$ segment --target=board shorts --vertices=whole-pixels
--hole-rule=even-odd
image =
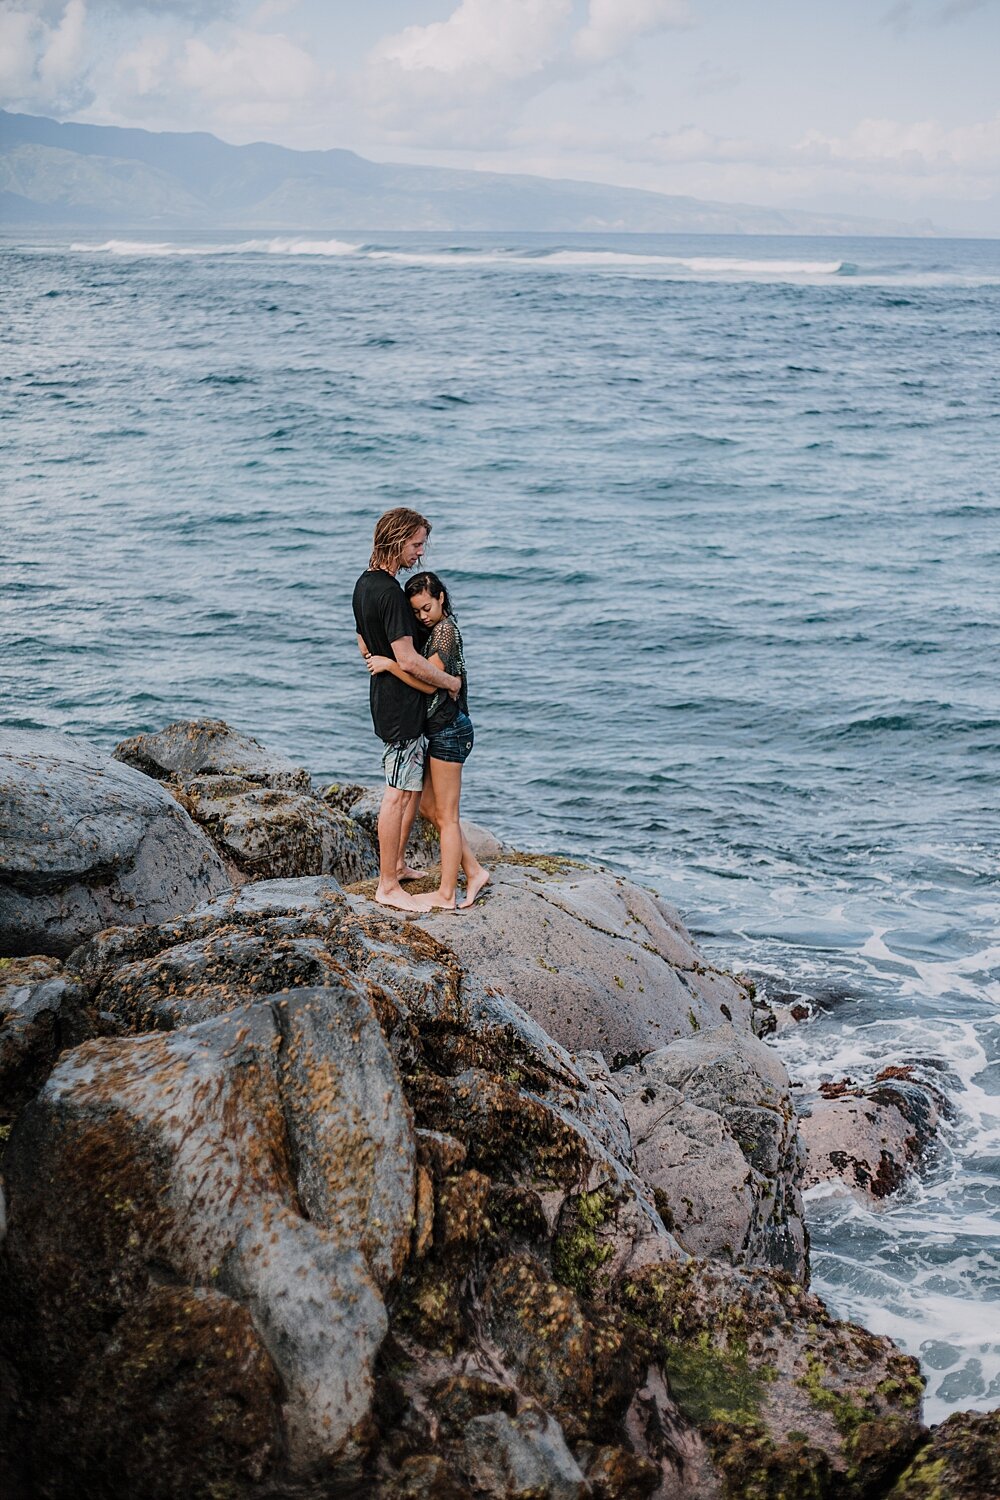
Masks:
[[[439,761],[458,763],[464,763],[471,752],[474,742],[474,731],[472,721],[466,713],[460,711],[454,720],[445,729],[430,737],[427,746],[428,756]]]
[[[422,736],[412,740],[384,744],[382,763],[387,786],[408,792],[421,791],[423,784],[426,740]]]

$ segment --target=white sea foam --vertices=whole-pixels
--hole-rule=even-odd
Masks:
[[[376,262],[446,269],[474,265],[538,270],[575,268],[609,271],[658,271],[670,276],[689,274],[711,278],[726,277],[746,278],[765,277],[832,276],[843,270],[844,262],[837,260],[748,259],[737,257],[681,257],[664,254],[603,250],[553,249],[529,253],[522,249],[471,249],[463,247],[413,250],[385,247],[371,247],[334,238],[318,239],[289,235],[227,243],[203,244],[110,239],[100,244],[72,243],[71,249],[78,252],[103,253],[124,257],[203,256],[258,254],[321,257],[357,257]]]
[[[268,239],[257,239],[228,244],[191,244],[137,241],[112,239],[98,245],[75,242],[70,247],[72,251],[109,254],[124,257],[208,256],[247,254],[301,255],[308,256],[348,256],[361,253],[361,245],[335,239],[313,240],[300,237],[275,237]]]

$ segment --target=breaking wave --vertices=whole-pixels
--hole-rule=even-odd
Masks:
[[[841,260],[779,259],[706,256],[679,256],[663,253],[557,248],[541,249],[454,246],[414,249],[351,242],[335,238],[309,238],[301,236],[279,236],[228,243],[203,244],[111,239],[100,244],[72,243],[72,251],[131,257],[203,256],[255,254],[263,255],[352,258],[403,265],[443,268],[474,266],[506,266],[539,269],[577,268],[611,271],[659,271],[671,276],[688,274],[707,277],[805,277],[850,274],[855,269]]]

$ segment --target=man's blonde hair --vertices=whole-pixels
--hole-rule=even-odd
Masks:
[[[369,569],[392,568],[398,561],[406,542],[419,530],[425,529],[429,537],[432,523],[414,510],[399,506],[382,515],[375,527],[372,552],[369,564]]]

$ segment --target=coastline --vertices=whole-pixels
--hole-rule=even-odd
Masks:
[[[372,872],[371,805],[357,786],[317,797],[307,772],[215,720],[123,741],[112,762],[63,736],[10,735],[4,789],[22,814],[23,862],[6,867],[2,898],[8,973],[3,1045],[14,1124],[6,1154],[4,1394],[17,1424],[40,1432],[10,1493],[50,1493],[115,1472],[157,1494],[149,1447],[134,1444],[128,1422],[150,1419],[150,1380],[166,1389],[184,1435],[169,1483],[229,1483],[233,1495],[304,1493],[331,1478],[358,1495],[508,1494],[527,1472],[547,1495],[766,1495],[810,1476],[811,1495],[916,1498],[929,1463],[962,1485],[996,1454],[996,1415],[960,1414],[929,1435],[919,1422],[920,1374],[888,1340],[834,1320],[810,1293],[801,1194],[805,1159],[786,1070],[761,1037],[773,1023],[746,983],[708,964],[669,907],[637,886],[601,869],[488,843],[498,878],[470,914],[405,921],[373,906],[363,893]],[[217,1321],[231,1366],[220,1374],[205,1321]],[[55,1402],[68,1426],[50,1453]]]

